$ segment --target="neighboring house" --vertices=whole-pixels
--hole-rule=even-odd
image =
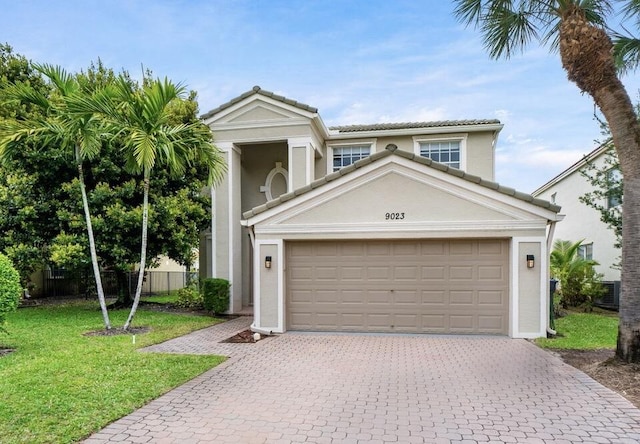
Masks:
[[[620,285],[620,269],[615,265],[620,263],[621,250],[614,246],[616,242],[614,231],[601,221],[599,212],[578,199],[593,189],[592,185],[583,174],[591,164],[600,171],[608,166],[606,160],[611,145],[605,144],[598,147],[561,173],[540,187],[532,193],[536,197],[548,200],[555,204],[560,205],[565,216],[561,224],[557,226],[554,236],[554,240],[559,239],[573,241],[584,240],[579,252],[583,258],[596,260],[599,264],[595,268],[597,272],[602,274],[604,283],[607,288],[607,293],[595,302],[599,305],[611,308],[619,307]],[[617,193],[606,198],[601,204],[607,208],[614,208],[622,204]],[[607,173],[607,179],[611,177],[613,186],[618,186],[618,181],[621,177],[619,169],[611,168]]]
[[[554,240],[559,239],[573,241],[585,240],[579,253],[585,258],[596,260],[600,265],[596,267],[597,272],[603,274],[604,281],[620,281],[620,270],[614,266],[620,261],[621,250],[614,247],[616,240],[613,230],[600,220],[600,213],[578,200],[593,188],[586,177],[582,173],[590,163],[600,170],[606,166],[605,159],[610,146],[605,144],[600,146],[585,156],[580,160],[533,192],[533,196],[550,201],[562,207],[562,212],[565,216],[562,222],[555,229]],[[616,207],[622,203],[616,198],[608,198],[606,202],[601,203],[609,208]],[[619,171],[615,169],[610,172],[615,176],[619,176]]]
[[[358,125],[326,128],[316,108],[255,88],[203,115],[204,122],[212,128],[217,146],[223,151],[229,167],[226,177],[213,194],[212,231],[202,238],[200,274],[231,280],[230,313],[238,312],[252,305],[255,332],[279,333],[289,330],[330,331],[459,333],[496,334],[530,338],[546,335],[548,312],[548,235],[561,207],[494,183],[494,147],[502,126],[498,120],[479,120]]]

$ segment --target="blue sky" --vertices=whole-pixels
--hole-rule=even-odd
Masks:
[[[326,125],[336,125],[457,119],[498,118],[505,125],[497,144],[496,177],[498,182],[529,193],[592,150],[600,136],[592,100],[567,80],[557,55],[537,46],[509,60],[490,61],[477,32],[455,22],[452,3],[444,1],[375,0],[361,1],[208,0],[178,1],[150,0],[68,1],[0,0],[0,42],[9,43],[15,51],[33,60],[59,65],[73,72],[83,69],[98,58],[115,70],[126,69],[135,76],[143,66],[197,90],[202,114],[256,86],[318,108]],[[623,79],[633,100],[637,100],[640,83],[635,73]]]

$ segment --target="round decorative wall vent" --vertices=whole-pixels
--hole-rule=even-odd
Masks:
[[[267,200],[270,201],[282,194],[286,193],[288,186],[288,171],[282,167],[282,162],[276,162],[274,167],[269,173],[266,178],[265,185],[260,187],[260,192],[264,192]],[[283,180],[284,186],[284,190],[281,186],[277,186],[278,182],[282,183]],[[280,175],[283,178],[276,177]]]

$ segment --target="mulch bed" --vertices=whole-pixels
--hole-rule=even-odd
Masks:
[[[569,350],[553,349],[552,352],[557,355],[566,363],[582,371],[601,384],[620,394],[640,409],[640,364],[630,364],[619,361],[615,357],[615,351],[611,349],[587,350]]]
[[[254,333],[250,330],[244,330],[231,337],[219,342],[224,343],[255,343],[254,337]],[[271,337],[272,336],[261,335],[261,340]]]
[[[126,335],[130,335],[143,334],[151,331],[151,327],[130,327],[129,329],[125,330],[121,328],[113,328],[109,330],[105,329],[93,331],[88,332],[83,334],[83,336],[109,336]]]

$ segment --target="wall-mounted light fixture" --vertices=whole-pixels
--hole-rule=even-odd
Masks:
[[[271,268],[272,260],[272,256],[266,256],[265,259],[265,265],[264,265],[266,269],[270,269]]]
[[[534,255],[528,255],[527,254],[526,259],[527,268],[532,269],[530,268],[534,268],[535,262],[535,260]]]

